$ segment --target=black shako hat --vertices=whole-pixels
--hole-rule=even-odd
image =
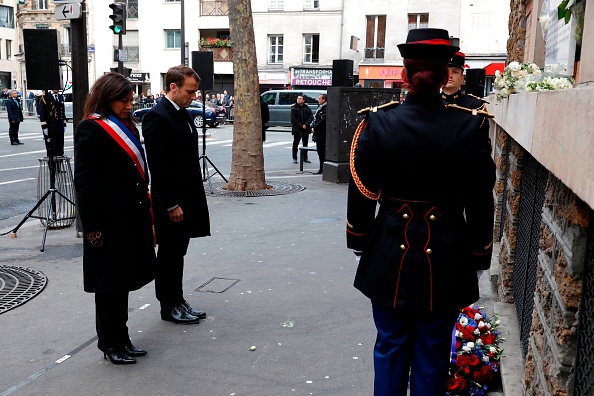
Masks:
[[[455,67],[460,68],[464,70],[465,60],[465,56],[464,54],[460,52],[456,52],[451,59],[448,64],[448,67]]]
[[[408,33],[406,43],[398,45],[401,56],[406,59],[450,59],[460,48],[451,44],[448,31],[444,29],[432,28],[423,28],[421,29],[411,29]]]

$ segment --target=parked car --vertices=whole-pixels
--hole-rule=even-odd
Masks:
[[[282,126],[291,127],[291,105],[295,104],[297,100],[297,96],[304,96],[304,101],[311,109],[314,113],[319,105],[318,98],[320,94],[326,94],[326,90],[272,90],[260,94],[264,101],[268,104],[270,116],[270,120],[265,125],[269,127],[276,126]]]
[[[73,101],[72,91],[73,90],[69,89],[63,92],[64,103],[65,117],[68,121],[73,119],[73,105],[72,101]]]
[[[196,101],[193,101],[190,107],[186,108],[195,126],[200,129],[203,125],[204,119],[202,104]],[[216,112],[211,109],[207,107],[206,112],[206,125],[214,128],[218,125]],[[152,107],[147,107],[138,109],[133,112],[134,117],[141,121],[146,113],[152,109]]]
[[[225,107],[224,106],[220,106],[210,102],[206,102],[206,108],[211,109],[216,112],[216,116],[217,122],[220,125],[224,125],[227,119],[227,111]],[[196,103],[198,104],[195,106],[202,108],[202,102],[200,101],[195,101],[192,105],[193,107],[195,102]]]

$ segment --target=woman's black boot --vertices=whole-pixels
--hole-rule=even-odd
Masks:
[[[113,364],[119,365],[124,364],[132,364],[137,363],[135,359],[127,354],[124,350],[119,348],[103,347],[98,347],[104,354],[104,359],[109,358]]]
[[[147,354],[147,351],[137,347],[133,345],[130,339],[128,339],[124,346],[124,351],[128,356],[132,357],[136,357],[143,356]]]

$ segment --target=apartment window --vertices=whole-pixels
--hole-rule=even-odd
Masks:
[[[13,28],[14,28],[14,12],[13,7],[4,6],[0,6],[0,27]]]
[[[277,10],[284,10],[284,0],[269,0],[268,9],[272,11]]]
[[[269,38],[269,54],[268,63],[283,63],[283,35],[270,35]]]
[[[11,59],[12,53],[12,40],[5,40],[6,42],[6,59],[9,60]]]
[[[165,30],[166,34],[166,48],[169,49],[176,49],[181,48],[181,31],[179,30]]]
[[[386,15],[367,15],[365,58],[368,59],[384,59],[386,24]]]
[[[48,8],[48,0],[35,0],[35,5],[37,6],[37,10],[47,10]]]
[[[428,24],[429,14],[408,14],[408,30],[420,28],[428,28]]]
[[[303,36],[303,63],[319,63],[319,34],[307,34]]]
[[[319,0],[305,0],[305,4],[304,9],[319,9]]]

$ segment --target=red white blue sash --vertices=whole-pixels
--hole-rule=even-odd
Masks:
[[[94,118],[97,123],[101,125],[104,130],[108,133],[129,156],[135,164],[143,179],[148,183],[148,173],[144,150],[143,149],[139,140],[134,136],[130,130],[115,117],[113,115],[109,115],[107,119],[101,119],[97,113],[90,118]]]

